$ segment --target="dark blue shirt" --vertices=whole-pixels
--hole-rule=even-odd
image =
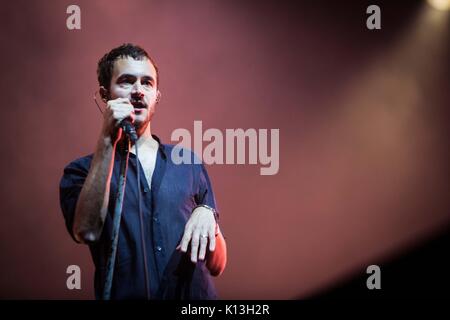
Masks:
[[[116,261],[111,294],[112,299],[146,299],[144,268],[140,230],[137,182],[137,165],[140,165],[141,203],[144,220],[144,228],[151,297],[153,299],[217,299],[216,291],[210,274],[203,260],[193,264],[190,260],[190,255],[176,250],[176,246],[180,243],[186,223],[196,205],[205,204],[217,209],[212,187],[205,167],[201,164],[175,164],[171,159],[171,153],[174,146],[162,144],[157,137],[153,136],[159,144],[155,167],[150,187],[147,182],[142,166],[134,154],[130,153]],[[89,245],[91,254],[95,265],[95,292],[97,300],[101,298],[106,274],[106,265],[112,237],[112,221],[120,169],[121,153],[116,150],[110,188],[109,209],[99,241]],[[78,197],[89,171],[93,154],[75,160],[66,166],[60,184],[60,203],[68,231],[73,238],[72,230],[73,218]],[[192,160],[195,155],[186,148],[180,152],[189,152]]]

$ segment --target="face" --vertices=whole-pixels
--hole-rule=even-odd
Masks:
[[[128,98],[133,105],[135,110],[135,122],[134,124],[139,131],[144,131],[154,114],[159,92],[157,89],[156,76],[156,70],[149,59],[136,60],[131,57],[126,57],[115,60],[109,93],[109,99]]]

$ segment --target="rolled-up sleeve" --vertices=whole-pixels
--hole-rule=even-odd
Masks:
[[[216,210],[218,217],[219,215],[219,210],[216,201],[211,182],[207,171],[203,163],[197,167],[199,171],[198,174],[198,192],[196,195],[196,204],[204,204],[210,206]]]
[[[72,231],[74,215],[78,198],[89,171],[90,160],[89,156],[74,161],[72,162],[64,168],[63,175],[61,179],[59,189],[60,201],[60,205],[65,221],[66,228],[74,241],[78,242],[75,238]]]

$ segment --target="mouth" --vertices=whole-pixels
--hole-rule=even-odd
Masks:
[[[132,101],[131,103],[135,109],[135,110],[146,109],[146,104],[140,101]]]

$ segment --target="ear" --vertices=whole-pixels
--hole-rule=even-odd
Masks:
[[[107,101],[109,98],[108,90],[103,86],[100,86],[99,92],[101,97],[104,102],[108,102]]]
[[[161,101],[161,96],[162,96],[161,92],[158,90],[157,92],[156,103],[159,103],[160,99]]]

